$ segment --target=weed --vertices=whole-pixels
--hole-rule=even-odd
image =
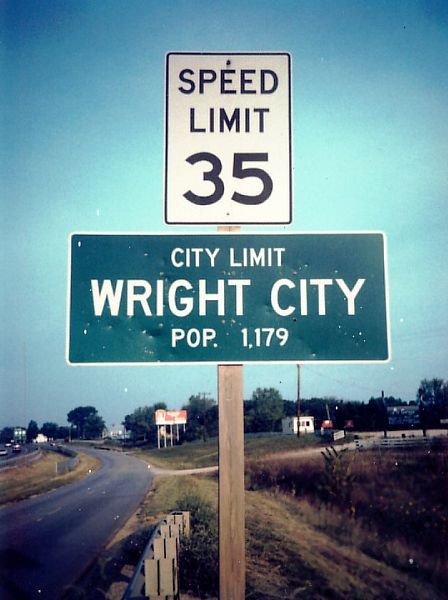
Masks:
[[[352,501],[353,486],[355,480],[355,476],[352,471],[354,453],[348,454],[348,448],[338,450],[331,448],[327,448],[322,453],[324,460],[324,470],[320,478],[320,483],[318,488],[324,501],[331,504],[334,504],[344,511],[348,511],[353,515],[355,510]]]

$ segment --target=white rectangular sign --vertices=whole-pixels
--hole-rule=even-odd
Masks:
[[[175,425],[183,424],[187,424],[187,410],[169,410],[159,409],[155,411],[155,421],[156,425],[170,425],[177,424]]]
[[[174,52],[167,55],[166,64],[165,221],[169,224],[289,224],[292,218],[291,114],[290,56],[286,53],[202,53]]]

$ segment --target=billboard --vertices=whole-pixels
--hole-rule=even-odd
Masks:
[[[187,422],[187,410],[169,410],[159,409],[155,411],[155,424],[160,426],[171,425],[185,425]]]

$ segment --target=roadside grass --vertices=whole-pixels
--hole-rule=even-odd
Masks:
[[[140,512],[142,518],[146,521],[152,522],[155,518],[156,522],[172,510],[177,510],[182,498],[188,497],[196,495],[206,502],[212,505],[217,510],[218,502],[216,477],[205,475],[194,475],[196,476],[157,477],[150,491]]]
[[[448,448],[434,448],[430,449],[394,450],[376,450],[361,452],[334,451],[334,467],[339,463],[340,473],[332,472],[332,482],[326,482],[322,479],[323,469],[322,455],[273,458],[269,460],[249,461],[246,465],[246,486],[250,489],[265,489],[282,491],[297,497],[305,497],[318,503],[326,502],[335,504],[342,512],[374,522],[387,534],[399,533],[411,541],[415,537],[415,532],[419,531],[419,542],[427,546],[428,551],[434,546],[435,534],[440,540],[448,538],[448,507],[446,501],[448,494]],[[440,544],[442,550],[446,544]],[[331,484],[333,489],[327,489]]]
[[[177,470],[196,468],[218,465],[218,443],[217,438],[212,438],[205,442],[199,441],[191,442],[176,446],[158,449],[136,449],[132,451],[132,454],[147,461],[154,466],[161,468]]]
[[[319,456],[253,462],[246,467],[246,484],[249,489],[281,494],[305,506],[310,524],[318,530],[378,561],[436,586],[441,591],[448,590],[448,507],[446,501],[448,494],[448,449],[435,447],[429,450],[417,449],[341,453],[336,452],[330,477]]]
[[[33,461],[18,465],[13,468],[0,470],[0,505],[25,499],[32,496],[44,493],[85,477],[89,473],[98,469],[100,462],[93,457],[81,452],[79,454],[80,459],[79,463],[73,471],[58,475],[55,471],[55,463],[68,458],[64,455],[54,452],[42,450],[42,456]]]
[[[76,584],[69,587],[62,595],[63,600],[98,600],[102,598],[109,600],[121,600],[129,582],[133,575],[136,566],[156,524],[168,513],[176,508],[181,499],[199,493],[205,502],[211,502],[215,507],[217,502],[217,486],[215,480],[201,476],[183,476],[181,477],[157,477],[154,482],[144,501],[137,512],[111,542]]]
[[[448,598],[446,547],[446,508],[440,504],[440,498],[446,498],[447,452],[435,449],[430,451],[335,452],[341,456],[336,485],[345,485],[344,468],[349,466],[353,476],[350,494],[341,504],[329,491],[331,480],[326,479],[326,463],[320,454],[301,457],[275,457],[252,460],[246,467],[246,598],[254,600],[287,598],[349,600],[408,600],[414,598],[429,600]],[[121,598],[153,525],[173,509],[210,506],[210,531],[205,533],[207,544],[203,549],[204,523],[199,524],[199,537],[192,526],[192,538],[183,562],[189,567],[203,557],[207,567],[208,580],[215,582],[211,589],[200,589],[199,570],[188,568],[184,588],[197,596],[215,598],[212,591],[218,578],[217,548],[218,488],[216,475],[188,475],[171,477],[157,477],[138,514],[133,531],[109,548],[107,557],[100,557],[96,564],[96,575],[85,585],[83,598],[95,598],[94,589],[110,600]],[[428,520],[421,522],[422,513]]]
[[[169,469],[187,469],[213,466],[218,464],[218,438],[211,438],[205,442],[199,441],[191,442],[176,446],[158,449],[142,449],[132,451],[135,456],[142,458],[157,467]],[[310,435],[298,437],[278,434],[267,436],[245,437],[245,459],[253,459],[285,452],[292,452],[307,447],[315,447],[321,445],[318,436]]]
[[[246,497],[247,576],[247,590],[246,597],[251,599],[302,598],[309,600],[324,598],[341,599],[393,599],[407,600],[411,598],[430,600],[443,597],[438,589],[424,581],[420,581],[410,569],[399,569],[367,554],[360,544],[364,539],[367,543],[372,532],[345,518],[342,523],[339,515],[323,507],[313,507],[305,501],[298,501],[279,493],[271,494],[267,492],[247,492]]]
[[[384,599],[407,600],[414,597],[423,600],[443,598],[442,587],[435,587],[426,577],[420,578],[419,565],[409,563],[409,550],[406,544],[387,544],[378,531],[323,505],[318,506],[276,490],[246,492],[246,525],[247,599],[305,598],[311,600],[323,598],[344,599]],[[182,502],[189,503],[194,495],[212,506],[215,516],[212,529],[216,529],[217,519],[218,489],[216,478],[204,476],[160,477],[141,512],[143,520],[160,518],[171,510],[182,508]],[[377,558],[369,550],[371,545],[386,547]],[[218,578],[218,564],[214,564],[214,577]]]

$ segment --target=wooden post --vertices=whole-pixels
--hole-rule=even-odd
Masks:
[[[245,509],[244,486],[244,425],[243,402],[243,365],[218,365],[219,440],[219,578],[220,600],[244,600],[245,596]]]
[[[218,365],[219,441],[219,578],[220,600],[244,600],[245,596],[245,506],[244,483],[244,421],[243,398],[243,365]],[[240,226],[218,226],[218,231],[225,232],[240,231]]]

